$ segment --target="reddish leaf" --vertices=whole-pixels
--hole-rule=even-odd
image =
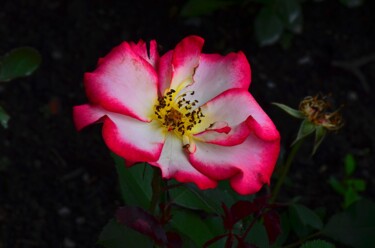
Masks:
[[[238,201],[232,206],[230,210],[233,217],[234,224],[240,220],[260,210],[260,209],[257,203],[254,202],[254,203],[247,201]]]
[[[267,212],[263,214],[264,224],[265,227],[267,232],[270,244],[271,244],[274,242],[281,232],[280,219],[280,218],[277,212],[272,210],[271,211],[267,211]]]
[[[258,248],[258,247],[252,244],[250,244],[241,239],[238,239],[238,243],[237,248]]]
[[[222,216],[223,220],[223,224],[226,230],[230,230],[232,229],[234,224],[233,219],[231,212],[225,204],[223,202],[222,207],[224,211],[224,216]]]
[[[206,248],[213,244],[219,240],[230,235],[231,234],[229,234],[225,233],[227,234],[222,234],[215,237],[207,241],[203,246],[205,248]]]
[[[161,244],[167,244],[167,236],[165,232],[160,224],[155,217],[150,214],[142,209],[138,207],[128,206],[124,206],[126,207],[121,207],[117,209],[116,213],[116,217],[118,222],[131,228],[143,234],[152,238],[156,243]]]
[[[233,235],[231,234],[229,235],[228,236],[225,244],[225,248],[232,248],[233,242]]]
[[[183,244],[181,237],[177,233],[173,232],[167,232],[167,237],[168,241],[167,248],[180,248],[184,245]]]

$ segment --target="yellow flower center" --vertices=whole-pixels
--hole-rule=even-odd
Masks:
[[[194,126],[201,122],[204,116],[202,112],[200,107],[196,108],[197,103],[198,105],[198,100],[186,100],[187,94],[194,95],[194,91],[189,92],[182,94],[178,96],[178,92],[173,89],[168,89],[163,97],[159,97],[157,102],[154,107],[155,119],[159,120],[164,127],[167,132],[172,131],[176,134],[186,140],[186,136],[189,137]]]

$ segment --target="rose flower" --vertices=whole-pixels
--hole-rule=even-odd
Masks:
[[[85,74],[84,85],[90,103],[74,107],[73,112],[75,124],[79,131],[87,125],[100,121],[104,123],[102,132],[104,140],[111,151],[124,158],[128,166],[138,162],[146,162],[161,169],[163,179],[174,178],[181,182],[193,182],[201,189],[215,188],[219,180],[228,179],[234,190],[241,194],[249,194],[257,192],[265,183],[269,183],[279,152],[279,134],[273,123],[248,91],[251,75],[249,64],[243,52],[231,53],[225,56],[200,53],[205,40],[196,36],[190,36],[179,42],[175,48],[159,57],[156,42],[151,40],[149,50],[143,40],[137,43],[125,42],[116,47],[107,55],[99,60],[97,68],[93,72]]]

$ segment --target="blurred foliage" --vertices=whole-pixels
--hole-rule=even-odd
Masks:
[[[10,117],[0,105],[0,124],[5,128],[9,127],[8,126],[8,122],[10,118]]]
[[[306,243],[298,242],[301,248],[333,248],[334,244],[321,239],[327,238],[341,244],[358,248],[371,248],[375,238],[372,234],[375,230],[375,204],[368,200],[358,200],[342,212],[335,214],[327,220],[322,213],[322,209],[313,210],[295,201],[285,204],[271,203],[269,197],[240,196],[232,190],[226,182],[221,183],[218,188],[203,191],[191,184],[181,184],[172,179],[163,183],[162,201],[159,205],[155,213],[147,210],[152,199],[151,181],[154,172],[148,164],[137,164],[129,168],[125,167],[123,158],[113,155],[119,176],[120,189],[125,206],[118,208],[116,215],[104,228],[99,238],[98,245],[108,248],[133,247],[188,247],[242,247],[273,248],[282,247],[292,237],[296,237]],[[355,171],[355,159],[349,154],[345,159],[345,171],[347,176],[351,176]]]
[[[347,154],[344,159],[344,167],[345,175],[342,180],[338,180],[335,176],[330,176],[329,183],[336,192],[344,197],[343,208],[348,208],[352,204],[357,201],[361,199],[359,192],[365,191],[366,187],[366,182],[363,180],[358,178],[354,178],[353,175],[356,169],[356,162],[352,154]]]
[[[7,82],[20,77],[25,77],[31,75],[39,66],[41,62],[41,57],[38,51],[33,48],[27,47],[21,47],[12,50],[0,58],[0,82]],[[4,127],[2,128],[7,128],[10,117],[4,109],[0,105],[0,124]]]
[[[21,47],[13,50],[6,54],[0,58],[0,81],[6,82],[14,79],[20,77],[25,77],[31,75],[39,66],[41,62],[41,57],[38,51],[33,48],[29,47]]]
[[[294,36],[301,33],[303,29],[303,22],[302,1],[298,0],[188,0],[182,8],[180,12],[180,15],[187,18],[192,17],[197,17],[214,13],[215,11],[219,11],[229,7],[238,8],[242,8],[246,6],[250,6],[250,8],[257,8],[258,12],[255,17],[254,22],[254,34],[257,41],[260,46],[272,45],[279,42],[283,48],[288,49]],[[365,0],[339,0],[344,6],[351,8],[361,6]],[[251,19],[250,13],[249,11],[249,19]]]

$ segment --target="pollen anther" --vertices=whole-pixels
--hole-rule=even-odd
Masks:
[[[178,90],[170,89],[165,92],[164,96],[158,98],[157,102],[154,107],[155,119],[158,119],[165,128],[166,131],[173,131],[178,135],[182,137],[187,137],[186,135],[193,129],[195,125],[202,122],[201,120],[204,116],[200,107],[196,108],[199,102],[199,101],[195,99],[191,100],[187,100],[185,97],[189,94],[190,96],[194,95],[194,91],[187,92],[180,95],[178,95]],[[190,148],[186,147],[189,151],[193,149],[193,147]],[[184,146],[188,144],[191,146],[190,142],[184,144]]]

